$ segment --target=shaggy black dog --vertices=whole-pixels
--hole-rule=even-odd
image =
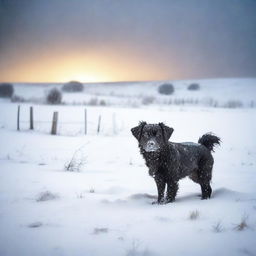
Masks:
[[[162,123],[156,124],[148,124],[145,122],[140,122],[138,126],[131,129],[132,134],[135,136],[139,143],[140,151],[149,169],[149,175],[153,176],[157,185],[158,195],[158,199],[155,203],[159,204],[173,202],[178,190],[178,181],[184,177],[188,176],[195,182],[200,184],[202,193],[202,199],[206,199],[210,198],[212,191],[210,184],[212,176],[212,170],[214,161],[211,152],[216,144],[220,144],[220,138],[212,134],[206,134],[201,137],[197,143],[188,142],[184,143],[174,143],[168,141],[173,132],[173,128],[168,127]],[[166,185],[167,183],[167,192],[165,200],[164,195]]]

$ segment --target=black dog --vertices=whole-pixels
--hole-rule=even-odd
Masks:
[[[174,143],[168,141],[173,132],[173,128],[168,127],[162,123],[156,124],[148,124],[145,122],[140,122],[138,126],[131,129],[132,134],[135,136],[139,143],[140,151],[149,169],[149,175],[153,176],[157,185],[158,195],[158,199],[156,203],[160,204],[165,203],[174,202],[178,189],[178,181],[184,177],[188,176],[195,182],[200,184],[202,193],[202,199],[206,199],[210,198],[212,191],[210,184],[212,176],[212,170],[214,161],[211,152],[216,144],[220,144],[220,138],[209,133],[202,136],[197,143],[188,142],[184,143]],[[164,197],[165,185],[167,184],[167,194],[165,200]]]

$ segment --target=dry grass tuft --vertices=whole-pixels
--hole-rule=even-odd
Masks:
[[[222,225],[221,221],[219,221],[212,226],[212,230],[216,233],[220,233],[224,231],[223,225]]]
[[[234,228],[236,231],[242,231],[249,228],[249,226],[247,222],[248,216],[243,216],[240,222],[241,223],[236,224]]]
[[[86,163],[86,159],[83,154],[82,150],[84,146],[82,146],[82,147],[75,151],[71,159],[65,164],[64,168],[66,171],[75,172],[80,172],[82,168],[85,164]]]
[[[60,197],[58,195],[53,193],[49,191],[45,191],[41,193],[40,193],[37,198],[36,201],[38,202],[42,202],[52,200],[54,200]]]
[[[94,228],[93,234],[98,235],[96,234],[107,233],[109,232],[109,229],[107,228]]]
[[[195,220],[199,218],[199,211],[197,210],[190,212],[189,217],[190,220]]]

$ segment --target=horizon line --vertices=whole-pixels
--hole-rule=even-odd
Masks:
[[[64,82],[59,82],[49,81],[45,82],[35,81],[28,81],[30,82],[24,81],[0,81],[1,85],[3,83],[9,83],[20,84],[24,83],[29,84],[64,84],[72,81],[76,81],[81,83],[84,84],[98,84],[103,83],[101,84],[118,83],[137,83],[156,82],[175,81],[197,80],[209,80],[228,79],[256,79],[256,75],[254,78],[253,76],[249,77],[242,77],[238,76],[240,77],[210,77],[194,78],[174,79],[165,79],[145,80],[129,80],[123,81],[125,80],[115,81],[102,81],[94,82],[96,81],[89,82],[85,82],[77,80],[71,80]]]

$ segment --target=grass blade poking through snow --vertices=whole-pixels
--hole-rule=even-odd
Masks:
[[[41,193],[40,193],[36,200],[38,202],[42,202],[52,200],[54,200],[60,197],[58,195],[53,193],[49,191],[45,191]]]
[[[85,165],[86,161],[86,157],[84,155],[83,150],[84,146],[81,147],[75,151],[70,161],[67,162],[64,167],[66,171],[75,172],[80,172],[82,167]]]
[[[236,224],[234,228],[236,231],[242,231],[249,228],[247,221],[248,217],[247,215],[244,215],[241,219],[240,223]]]
[[[224,231],[223,225],[222,225],[221,221],[219,221],[212,226],[212,230],[216,233],[220,233]]]
[[[190,212],[189,217],[190,220],[195,220],[199,218],[199,211],[197,210]]]

